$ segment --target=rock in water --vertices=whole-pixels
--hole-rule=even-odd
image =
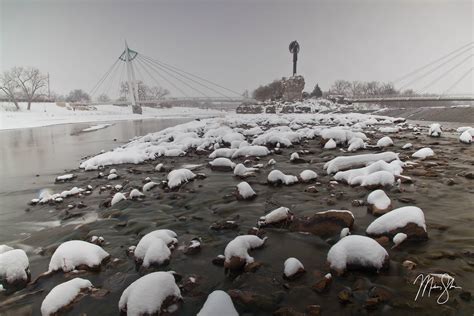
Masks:
[[[375,190],[369,194],[367,198],[368,210],[372,215],[378,216],[382,215],[388,212],[392,209],[391,199],[387,196],[383,190]]]
[[[312,216],[295,218],[290,226],[290,231],[308,232],[321,237],[328,237],[340,234],[341,230],[344,228],[352,228],[354,221],[354,216],[350,211],[344,210],[330,210],[323,212],[319,212]]]
[[[155,272],[146,275],[137,280],[125,289],[120,298],[119,303],[119,311],[128,315],[159,315],[163,313],[167,313],[169,308],[171,312],[177,309],[173,306],[182,299],[180,290],[175,281],[173,274],[169,272]]]
[[[234,306],[231,298],[226,292],[219,290],[215,290],[209,295],[206,301],[201,309],[196,316],[215,316],[219,315],[226,316],[239,316],[239,315]]]
[[[305,270],[303,264],[297,259],[292,257],[287,259],[286,259],[284,263],[284,272],[283,274],[285,278],[292,280],[297,278],[302,274],[306,271]]]
[[[399,233],[403,233],[407,235],[407,240],[424,240],[428,239],[426,228],[424,213],[420,208],[413,206],[407,206],[405,207],[398,208],[389,212],[374,220],[368,227],[366,231],[367,235],[376,237],[383,236],[387,236],[392,237]]]
[[[332,246],[328,253],[327,258],[330,268],[339,274],[343,274],[348,269],[353,268],[360,268],[372,270],[374,269],[378,271],[383,269],[387,269],[389,265],[389,256],[386,250],[371,238],[365,236],[351,235],[345,237]]]

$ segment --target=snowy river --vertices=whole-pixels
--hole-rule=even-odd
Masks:
[[[113,125],[90,132],[80,132],[91,126],[101,125],[104,123],[86,123],[57,125],[44,127],[19,129],[0,131],[0,150],[1,154],[0,173],[0,244],[19,239],[31,230],[39,229],[51,223],[46,222],[43,216],[37,218],[34,214],[26,214],[27,206],[26,202],[36,195],[43,189],[52,185],[56,176],[62,173],[67,169],[74,169],[78,167],[81,158],[87,155],[95,154],[103,150],[108,150],[128,142],[130,138],[143,135],[192,120],[192,119],[150,119],[146,120],[120,121],[109,123]]]
[[[299,216],[309,216],[316,211],[345,209],[352,211],[356,223],[351,231],[352,235],[365,235],[365,229],[373,220],[366,207],[354,204],[355,200],[365,199],[368,192],[365,188],[332,183],[332,177],[323,171],[323,164],[341,154],[338,150],[326,151],[321,148],[320,140],[316,138],[250,163],[264,163],[271,158],[277,160],[278,168],[289,174],[297,174],[305,168],[318,171],[317,191],[307,191],[307,184],[301,183],[286,187],[267,186],[266,177],[270,169],[266,167],[248,181],[259,195],[252,201],[237,201],[233,193],[238,182],[230,173],[212,170],[206,167],[207,156],[193,151],[185,157],[163,157],[159,161],[174,168],[191,164],[203,164],[194,172],[204,172],[208,178],[190,182],[175,192],[158,187],[150,191],[143,201],[124,201],[108,209],[103,203],[111,194],[97,189],[110,183],[123,185],[126,191],[134,187],[142,187],[146,176],[159,184],[168,173],[155,171],[156,160],[136,165],[126,164],[105,168],[104,173],[115,167],[121,178],[112,181],[97,177],[98,171],[71,171],[79,176],[71,182],[54,184],[55,177],[77,167],[82,156],[119,146],[132,137],[180,123],[185,120],[146,120],[129,122],[117,122],[112,126],[92,132],[78,133],[90,124],[78,124],[0,132],[1,159],[0,226],[0,244],[5,243],[27,250],[33,279],[45,271],[52,255],[59,243],[69,240],[89,240],[93,236],[104,236],[104,247],[114,259],[99,272],[88,272],[78,275],[109,292],[103,297],[86,296],[75,305],[72,314],[81,312],[90,315],[117,315],[118,301],[125,288],[147,272],[139,268],[127,254],[128,247],[137,244],[138,236],[146,231],[164,228],[176,231],[179,236],[179,246],[174,250],[171,264],[157,269],[177,271],[186,280],[192,277],[196,282],[182,289],[185,299],[176,315],[196,315],[208,294],[216,289],[232,292],[241,315],[272,315],[276,308],[287,306],[302,312],[309,305],[320,304],[322,314],[367,315],[411,315],[417,313],[425,315],[471,315],[473,310],[470,294],[474,292],[473,181],[461,175],[473,169],[474,148],[459,144],[456,133],[445,133],[439,140],[426,136],[426,126],[420,136],[407,131],[391,135],[404,161],[411,158],[399,148],[408,141],[418,147],[430,146],[437,154],[434,158],[406,171],[406,175],[414,178],[415,183],[385,189],[395,208],[410,205],[418,206],[425,212],[429,241],[407,243],[398,249],[390,249],[390,269],[378,274],[355,270],[342,277],[335,276],[326,290],[319,292],[311,287],[327,272],[326,259],[329,249],[340,237],[323,238],[312,234],[304,234],[283,228],[269,228],[266,232],[268,241],[263,249],[252,251],[252,256],[263,265],[254,273],[226,275],[224,269],[211,263],[217,255],[222,254],[227,243],[256,224],[257,218],[280,206],[288,207]],[[4,311],[14,315],[38,315],[41,303],[48,292],[56,285],[77,275],[73,273],[56,273],[8,297],[14,301],[3,305],[0,298],[0,315]],[[464,290],[451,290],[449,302],[440,306],[435,302],[438,294],[414,301],[419,287],[411,284],[418,273],[440,273],[447,271]],[[84,208],[67,209],[67,203],[27,206],[42,188],[50,188],[56,192],[89,185],[95,187],[93,194],[79,198],[85,204]],[[290,282],[282,278],[283,261],[294,256],[303,262],[307,273],[300,279]],[[196,255],[185,254],[182,245],[199,236],[203,245],[201,252]],[[305,162],[291,163],[289,157],[295,150],[304,150]],[[216,223],[229,220],[236,223],[236,227],[209,229]],[[406,260],[415,261],[419,267],[413,271],[403,268],[402,263]],[[375,140],[387,135],[375,130],[370,137]],[[378,152],[376,148],[367,148],[364,153]],[[78,197],[68,200],[79,203]]]

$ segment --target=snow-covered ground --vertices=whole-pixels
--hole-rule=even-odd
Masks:
[[[61,106],[54,103],[32,103],[30,111],[26,110],[27,103],[20,103],[20,110],[16,111],[15,107],[12,103],[6,102],[0,102],[0,130],[47,126],[52,125],[73,123],[96,122],[127,120],[135,120],[155,118],[166,118],[205,117],[223,115],[225,112],[217,110],[184,107],[164,108],[157,108],[143,107],[143,115],[132,114],[131,107],[124,106],[104,105],[82,107],[88,110],[75,109],[67,104]]]

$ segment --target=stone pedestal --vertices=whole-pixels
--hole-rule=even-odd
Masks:
[[[293,101],[302,99],[302,93],[305,85],[305,81],[303,76],[297,75],[298,76],[294,76],[287,78],[282,78],[283,94],[283,100],[286,101]]]

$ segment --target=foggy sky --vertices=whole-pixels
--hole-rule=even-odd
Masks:
[[[316,82],[325,90],[337,79],[391,81],[473,40],[474,20],[474,1],[386,1],[382,0],[310,1],[175,0],[171,1],[66,1],[0,0],[0,71],[15,66],[33,66],[50,73],[52,90],[63,95],[76,87],[89,91],[122,52],[125,38],[132,49],[239,91],[249,90],[278,78],[291,75],[291,56],[288,50],[288,42],[297,39],[301,46],[298,69],[306,80],[306,90],[311,91]],[[472,58],[453,75],[453,80],[435,85],[430,91],[442,92],[473,64]],[[454,92],[467,93],[473,91],[472,72]]]

